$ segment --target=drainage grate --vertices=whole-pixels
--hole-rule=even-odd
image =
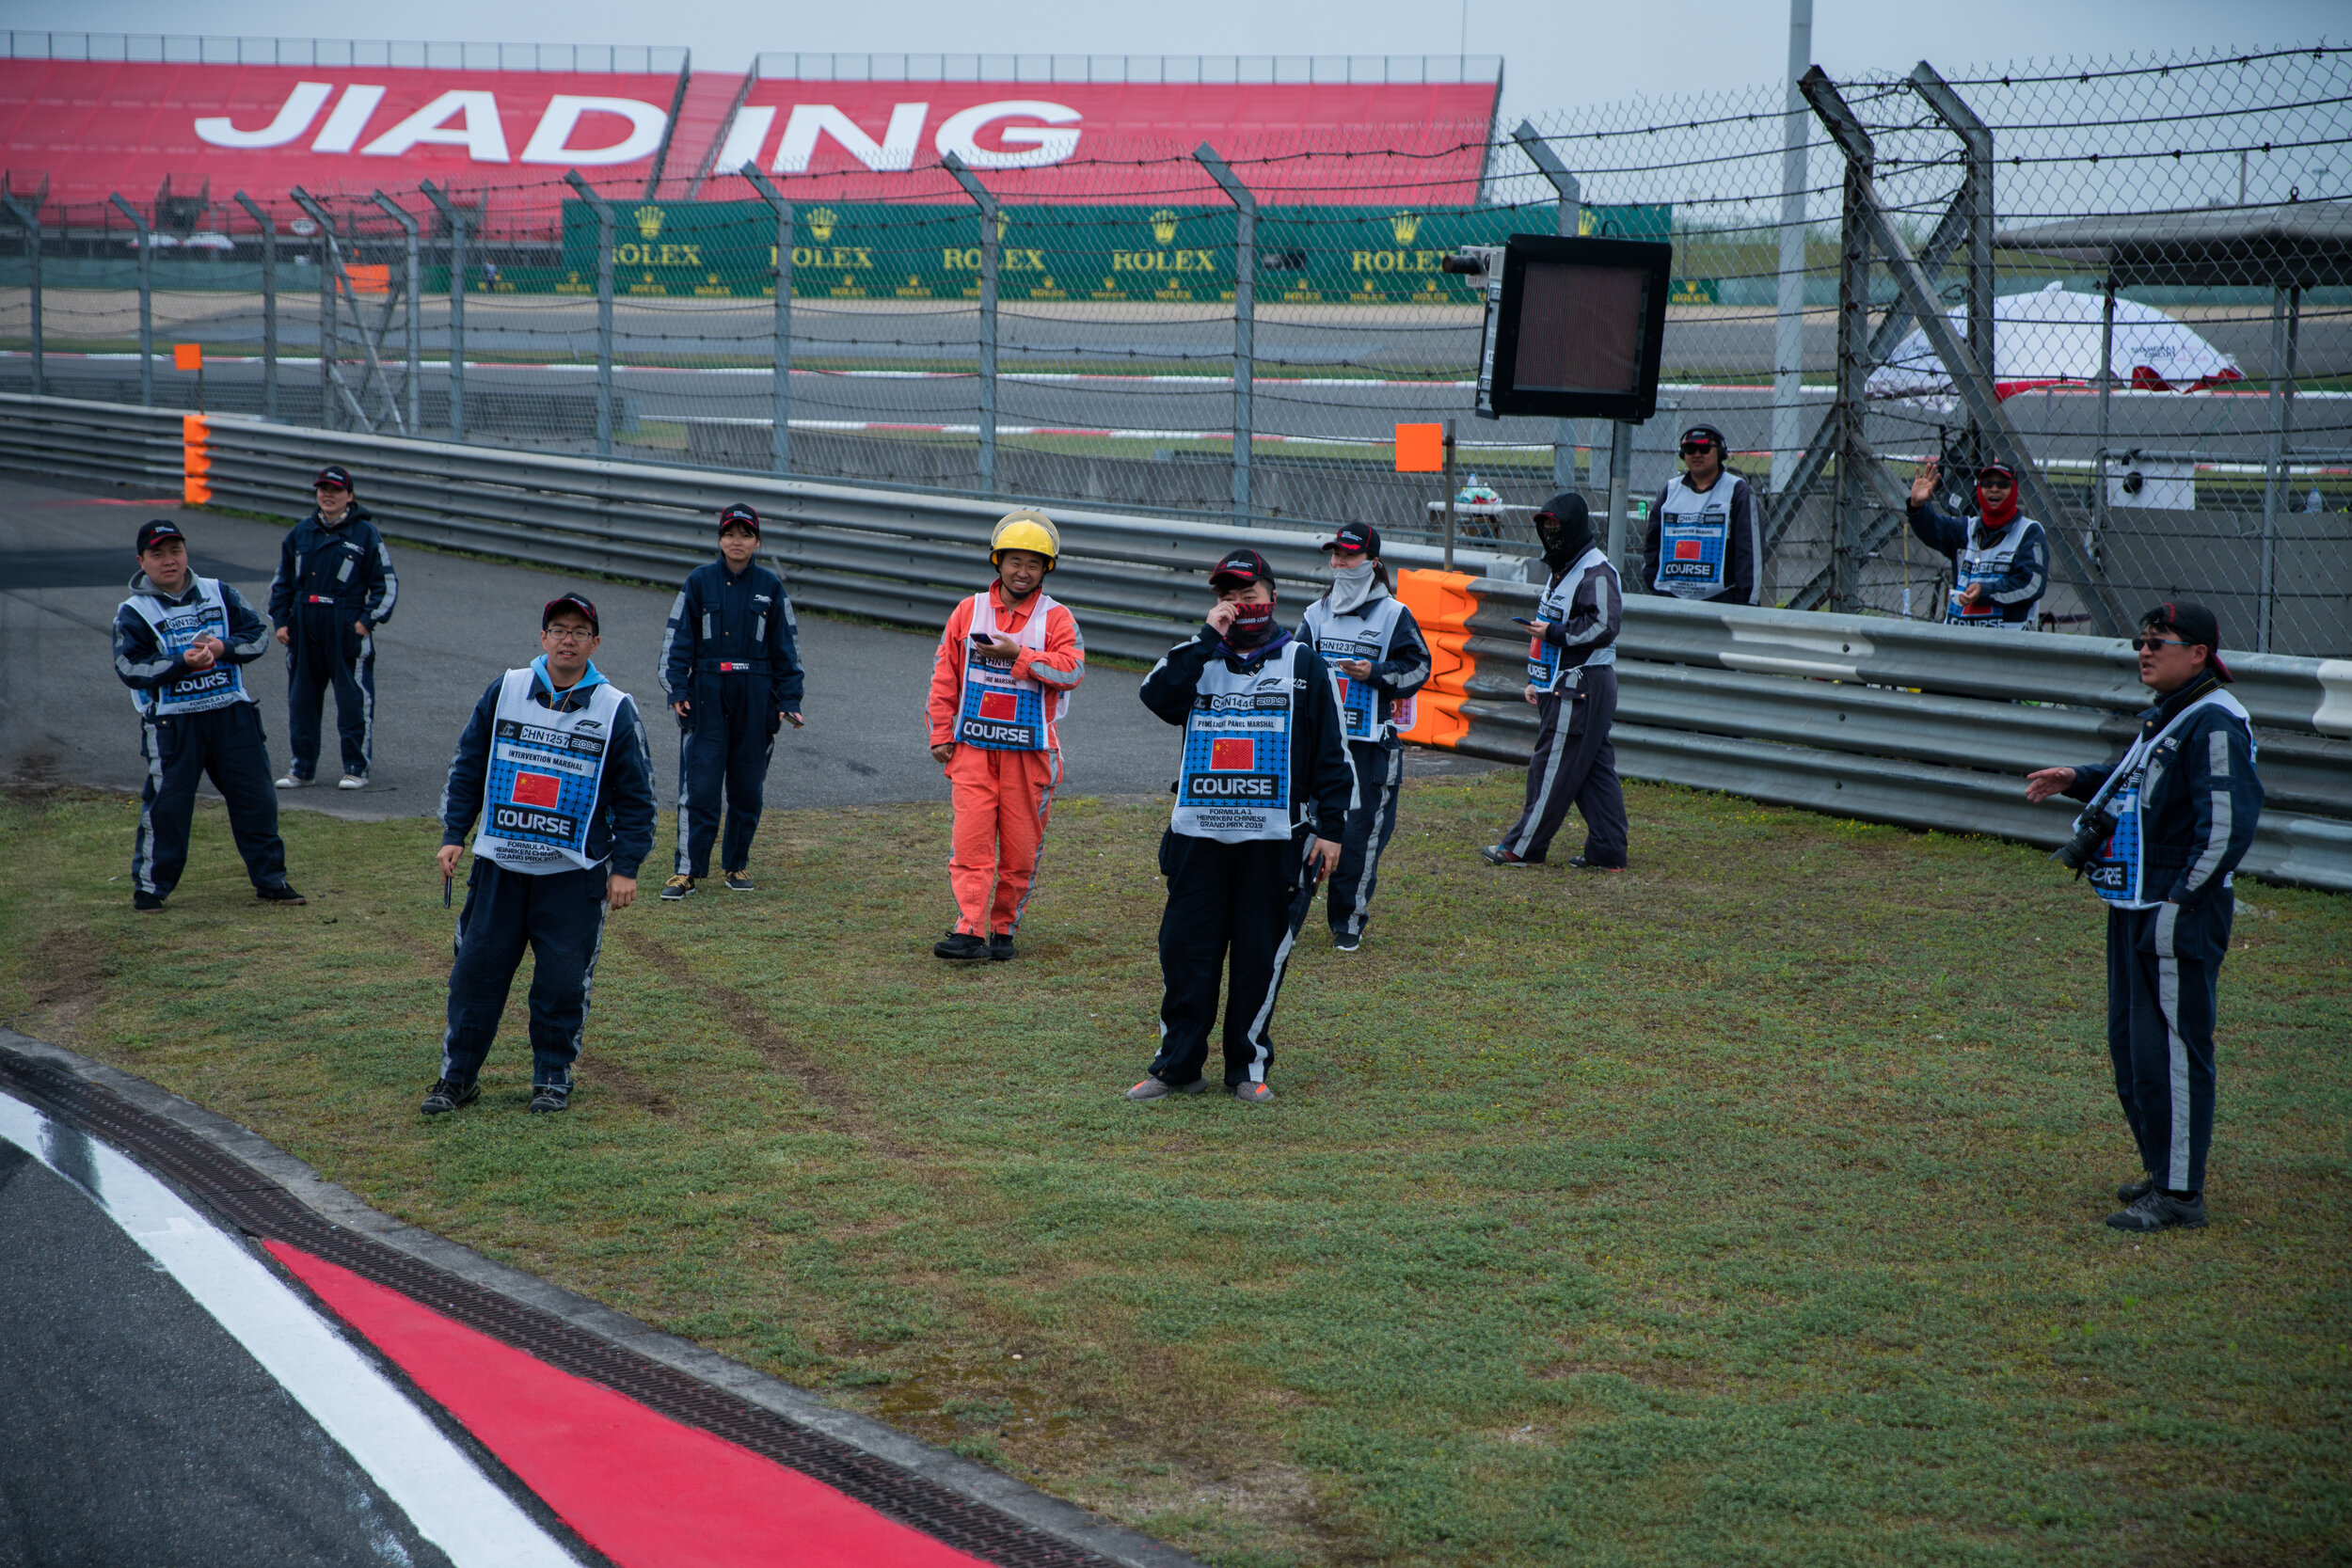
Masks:
[[[86,1129],[201,1200],[246,1234],[294,1244],[569,1373],[593,1381],[657,1411],[791,1467],[952,1546],[1006,1568],[1117,1568],[1110,1560],[1034,1528],[837,1439],[807,1428],[547,1313],[455,1277],[384,1243],[325,1220],[278,1186],[186,1130],[60,1069],[0,1049],[0,1085]]]

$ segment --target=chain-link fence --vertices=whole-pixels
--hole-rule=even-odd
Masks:
[[[770,471],[959,490],[1306,527],[1359,515],[1404,538],[1429,538],[1438,483],[1392,471],[1394,424],[1457,419],[1462,471],[1501,495],[1502,516],[1468,525],[1524,541],[1528,513],[1561,483],[1585,483],[1605,505],[1611,428],[1590,421],[1470,419],[1481,310],[1473,287],[1437,264],[1454,246],[1561,229],[1564,196],[1511,135],[1438,125],[1214,147],[1231,183],[1201,159],[1132,159],[1102,142],[1057,165],[1050,200],[929,163],[864,180],[768,175],[789,213],[788,267],[776,207],[739,174],[698,174],[691,201],[552,182],[471,190],[322,193],[308,209],[171,196],[97,208],[40,208],[40,373],[53,393],[260,413],[291,421]],[[2304,50],[1821,82],[1796,103],[1778,86],[1706,100],[1613,103],[1535,119],[1532,129],[1576,180],[1578,230],[1672,239],[1677,252],[1659,417],[1631,432],[1629,554],[1637,555],[1679,430],[1701,420],[1723,428],[1768,530],[1764,602],[1940,614],[1950,568],[1902,527],[1901,497],[1921,462],[1942,460],[1936,507],[1964,514],[1976,465],[2008,455],[2039,476],[2026,499],[2052,534],[2051,626],[2099,630],[2174,594],[2217,603],[2234,640],[2297,654],[2352,653],[2352,51]],[[24,390],[37,372],[22,214],[0,241],[0,386]],[[202,343],[203,372],[174,370],[170,344]]]

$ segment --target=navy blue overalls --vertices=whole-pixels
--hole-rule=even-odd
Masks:
[[[719,561],[694,570],[674,602],[665,635],[660,675],[669,703],[689,702],[691,711],[680,719],[679,788],[675,875],[708,877],[711,848],[720,836],[722,798],[725,806],[722,871],[744,871],[763,804],[764,782],[782,712],[799,710],[805,681],[797,655],[795,620],[780,577],[755,563],[735,574]]]

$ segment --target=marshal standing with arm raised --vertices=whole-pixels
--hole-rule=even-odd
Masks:
[[[481,818],[464,907],[457,923],[440,1076],[420,1108],[428,1116],[451,1112],[478,1099],[477,1074],[493,1042],[513,979],[527,946],[535,960],[529,1006],[534,1113],[562,1112],[568,1104],[606,914],[634,901],[638,867],[654,847],[654,774],[634,700],[612,686],[592,663],[600,624],[593,602],[569,593],[543,607],[540,657],[494,680],[478,703],[453,761],[439,811],[445,837],[437,861],[444,879],[453,876],[469,830]]]
[[[1954,578],[1942,624],[1975,629],[2026,631],[2034,630],[2037,608],[2046,590],[2048,550],[2042,525],[2021,515],[2015,474],[2005,465],[1990,464],[1979,469],[1976,492],[1978,515],[1974,521],[1937,514],[1930,504],[1941,466],[1931,458],[1915,477],[1909,493],[1908,522],[1913,533],[1951,561]]]

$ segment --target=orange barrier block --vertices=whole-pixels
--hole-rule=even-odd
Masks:
[[[1467,734],[1470,726],[1460,710],[1476,661],[1467,647],[1470,637],[1469,622],[1479,607],[1470,586],[1478,579],[1468,574],[1425,570],[1401,570],[1397,575],[1396,596],[1414,616],[1431,651],[1432,674],[1418,694],[1414,724],[1401,733],[1404,739],[1418,744],[1453,747]]]
[[[389,293],[390,287],[390,267],[389,263],[376,264],[352,263],[346,267],[352,289],[356,293],[380,295]]]
[[[212,496],[207,476],[210,468],[208,415],[191,414],[183,418],[183,505],[200,506],[210,503]]]

